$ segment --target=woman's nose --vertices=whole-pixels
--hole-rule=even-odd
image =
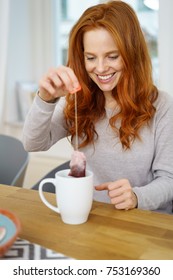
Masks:
[[[96,68],[98,73],[102,73],[106,71],[107,71],[108,67],[104,60],[102,59],[98,59],[97,62]]]

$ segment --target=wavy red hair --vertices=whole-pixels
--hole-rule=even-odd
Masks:
[[[67,65],[73,69],[80,82],[82,89],[77,95],[78,101],[78,133],[82,140],[80,147],[85,146],[90,143],[94,142],[95,136],[99,137],[95,130],[95,124],[99,119],[105,115],[105,98],[101,91],[93,81],[89,77],[85,69],[83,39],[84,33],[94,28],[104,28],[110,32],[116,43],[123,61],[124,69],[122,77],[117,86],[112,93],[120,109],[118,113],[109,120],[111,126],[119,136],[121,142],[124,149],[129,149],[136,138],[140,138],[140,128],[149,123],[155,112],[155,108],[153,104],[158,95],[158,91],[152,80],[152,68],[151,61],[146,43],[137,17],[133,9],[127,3],[120,1],[111,1],[104,4],[99,4],[95,6],[88,8],[79,19],[70,32],[69,41],[68,60]],[[74,101],[74,95],[68,93],[67,98],[67,103],[64,112],[69,130],[69,134],[73,137],[75,136],[75,124]],[[116,124],[119,119],[122,125],[117,129]]]

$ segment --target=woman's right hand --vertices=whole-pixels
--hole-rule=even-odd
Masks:
[[[48,73],[40,80],[39,85],[39,93],[40,98],[47,102],[53,102],[58,98],[65,95],[70,92],[73,92],[78,90],[80,86],[79,82],[74,72],[71,68],[65,66],[61,66],[59,67],[50,69]]]

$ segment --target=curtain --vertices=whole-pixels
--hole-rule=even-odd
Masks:
[[[5,88],[6,68],[7,53],[8,39],[8,30],[9,12],[9,0],[0,0],[0,44],[0,127],[3,121],[3,112],[5,96]]]

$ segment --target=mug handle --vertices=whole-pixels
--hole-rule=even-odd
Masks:
[[[39,187],[39,194],[41,199],[46,206],[52,210],[58,213],[60,213],[59,208],[54,206],[50,203],[48,202],[43,193],[43,187],[45,183],[52,183],[55,187],[55,179],[51,178],[46,178],[48,179],[44,179],[40,182]]]

